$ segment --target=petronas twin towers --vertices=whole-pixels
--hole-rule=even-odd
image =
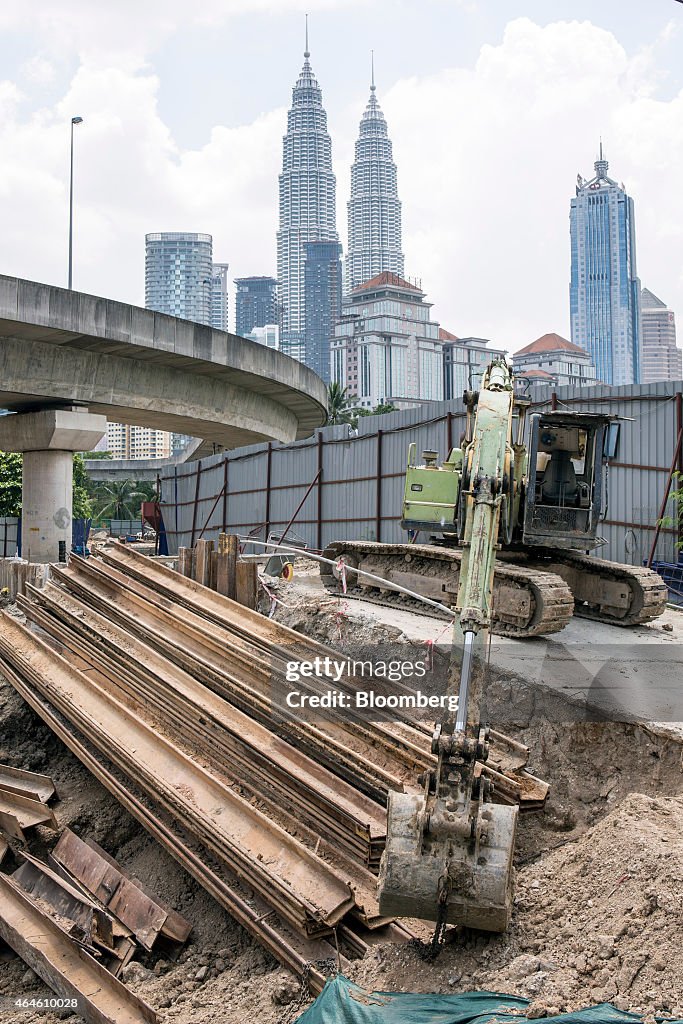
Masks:
[[[279,178],[279,228],[277,234],[277,264],[282,348],[329,379],[329,349],[330,327],[341,313],[341,248],[336,227],[336,182],[332,167],[331,139],[327,127],[327,116],[322,103],[322,92],[312,70],[307,38],[303,66],[294,88],[283,145],[283,168]],[[377,100],[373,73],[370,95],[360,126],[351,173],[351,193],[348,205],[348,246],[346,258],[344,291],[349,292],[384,270],[403,276],[404,258],[401,249],[401,207],[397,191],[397,175],[385,118]],[[320,272],[320,253],[325,259],[324,274]],[[316,263],[315,275],[306,269]]]
[[[397,189],[397,174],[386,122],[377,99],[373,73],[369,99],[360,123],[359,136],[355,145],[355,158],[351,171],[351,195],[348,205],[348,246],[346,262],[346,281],[348,291],[352,290],[381,272],[388,271],[404,276],[404,258],[401,249],[401,206]]]

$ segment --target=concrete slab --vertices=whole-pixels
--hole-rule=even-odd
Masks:
[[[679,736],[683,727],[683,610],[670,606],[660,618],[646,625],[625,629],[576,617],[558,634],[524,640],[494,637],[491,644],[490,659],[496,673],[556,692],[587,709],[590,714],[610,720],[660,723]],[[432,643],[446,651],[451,641],[451,628],[446,620],[398,607],[388,607],[361,600],[339,598],[339,606],[350,619],[362,618],[370,622],[397,627],[416,645]],[[318,603],[327,599],[333,601],[322,586],[316,568],[302,573],[297,570],[293,583],[281,588],[282,600],[286,602],[296,596]]]

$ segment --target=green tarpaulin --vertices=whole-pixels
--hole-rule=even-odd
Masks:
[[[490,1024],[513,1022],[523,1024],[528,1020],[524,1012],[529,1004],[527,999],[491,992],[472,992],[455,995],[377,992],[367,992],[340,975],[328,982],[324,990],[313,1005],[298,1018],[296,1024]],[[633,1024],[641,1018],[634,1014],[621,1011],[606,1002],[593,1007],[544,1019],[542,1024]],[[683,1024],[680,1020],[669,1024]]]

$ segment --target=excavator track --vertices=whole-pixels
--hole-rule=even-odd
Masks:
[[[392,582],[448,606],[455,606],[462,552],[459,548],[419,544],[389,544],[350,541],[333,543],[324,551],[324,556],[338,563],[340,558],[351,568],[359,568],[387,580],[386,587],[365,579],[352,572],[346,572],[346,596],[369,600],[375,603],[411,607],[428,614],[429,607],[391,588]],[[549,570],[497,561],[494,582],[492,621],[492,634],[521,638],[550,634],[562,630],[574,613],[574,601],[570,588],[561,576]],[[323,583],[330,592],[340,596],[344,594],[340,570],[321,563],[320,571]]]
[[[543,561],[525,561],[523,565],[535,569],[539,568],[560,575],[565,581],[574,595],[576,615],[609,624],[627,627],[646,623],[660,616],[665,609],[668,598],[668,591],[662,577],[652,569],[612,562],[585,555],[551,551]]]

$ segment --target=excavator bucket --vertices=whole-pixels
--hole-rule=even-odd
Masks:
[[[430,920],[495,932],[504,932],[509,925],[512,908],[513,855],[518,807],[488,803],[481,806],[481,840],[475,844],[467,837],[432,835],[423,829],[426,809],[424,793],[404,794],[393,792],[389,796],[387,841],[381,864],[379,880],[379,906],[381,915]],[[439,896],[448,878],[446,916],[439,917]]]

